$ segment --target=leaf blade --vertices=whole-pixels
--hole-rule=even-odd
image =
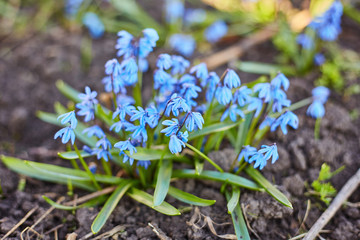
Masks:
[[[212,205],[217,201],[215,200],[211,200],[200,198],[194,195],[183,191],[174,187],[171,187],[170,185],[169,189],[168,194],[177,199],[180,201],[193,205],[200,206],[208,206]]]

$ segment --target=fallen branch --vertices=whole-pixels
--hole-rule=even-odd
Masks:
[[[360,183],[360,169],[358,169],[357,173],[348,180],[334,199],[328,208],[320,217],[311,228],[304,238],[302,239],[305,240],[313,240],[317,236],[320,231],[329,221],[335,214],[336,212],[341,206],[350,196],[357,188]]]

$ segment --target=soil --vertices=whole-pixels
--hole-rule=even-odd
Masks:
[[[56,152],[64,150],[64,146],[51,139],[58,128],[40,121],[35,114],[37,110],[52,112],[54,102],[59,101],[66,105],[66,100],[55,88],[55,80],[62,79],[80,91],[86,84],[99,91],[103,88],[101,83],[104,63],[114,56],[114,44],[117,36],[109,35],[99,40],[93,41],[93,57],[90,67],[86,68],[82,65],[80,47],[86,34],[77,33],[71,34],[59,27],[53,27],[44,32],[25,39],[2,38],[0,50],[0,80],[1,84],[0,103],[0,154],[15,156],[24,159],[43,162],[62,162],[56,156]],[[360,166],[359,128],[360,119],[350,119],[349,111],[356,110],[360,112],[360,97],[356,96],[346,99],[333,92],[326,106],[326,115],[322,122],[319,140],[314,140],[313,132],[315,121],[305,116],[305,109],[296,111],[299,117],[300,125],[297,131],[291,131],[285,136],[279,131],[269,135],[266,142],[277,142],[280,158],[276,164],[268,166],[262,171],[265,177],[277,185],[280,190],[288,196],[294,207],[293,211],[281,205],[265,193],[243,191],[240,199],[251,230],[251,239],[287,239],[295,236],[310,228],[326,208],[318,199],[308,194],[311,182],[317,178],[322,163],[326,162],[333,170],[345,165],[346,169],[332,178],[331,182],[338,191]],[[181,216],[171,217],[163,215],[126,197],[118,205],[100,234],[114,229],[114,234],[103,239],[215,239],[219,238],[210,229],[204,220],[209,216],[218,235],[234,233],[230,216],[226,212],[226,202],[224,196],[219,193],[219,184],[206,181],[184,180],[175,183],[176,186],[200,197],[217,200],[216,204],[210,207],[188,208],[170,197],[166,201],[184,210]],[[28,178],[20,177],[0,163],[0,176],[2,191],[0,202],[0,238],[4,235],[30,211],[35,208],[34,213],[6,239],[38,239],[40,234],[44,239],[65,239],[67,234],[76,233],[79,239],[93,239],[90,228],[92,221],[101,208],[97,207],[80,209],[75,212],[69,212],[55,209],[42,220],[41,218],[50,207],[41,196],[45,195],[55,199],[67,194],[66,186],[48,183]],[[325,228],[327,232],[320,235],[326,239],[347,240],[360,238],[360,208],[344,205]],[[291,78],[291,86],[288,95],[294,102],[310,95],[316,73],[302,78]],[[360,26],[345,18],[340,44],[359,52],[360,48]],[[267,42],[248,51],[244,59],[253,61],[267,59],[271,60],[274,53],[271,43]],[[233,159],[233,149],[224,149],[216,153],[211,153],[211,157],[219,163],[226,157]],[[349,202],[360,202],[360,189],[350,197]],[[241,73],[241,79],[255,79],[254,75]],[[21,231],[40,220],[33,231]],[[23,182],[25,178],[27,183],[22,191],[18,190],[19,181]],[[308,204],[311,200],[311,206],[306,219],[302,225]],[[152,229],[149,223],[161,233],[159,238]],[[76,190],[78,197],[87,193]],[[199,220],[198,210],[202,214]],[[356,82],[360,83],[360,76]]]

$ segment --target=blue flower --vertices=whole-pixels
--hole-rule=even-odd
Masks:
[[[225,36],[228,30],[228,28],[225,22],[221,20],[218,20],[208,27],[206,28],[204,33],[206,38],[208,42],[213,43],[217,42],[218,41],[224,36]]]
[[[109,75],[117,76],[121,74],[121,67],[117,59],[113,58],[115,59],[108,60],[105,65],[105,72],[108,76]]]
[[[159,40],[159,36],[155,29],[149,28],[147,28],[142,31],[142,32],[144,36],[143,39],[146,39],[149,43],[151,47],[155,47],[156,46],[156,42]]]
[[[68,17],[71,17],[75,15],[78,11],[83,1],[84,0],[66,0],[65,5],[65,11]]]
[[[192,74],[196,73],[195,74],[197,78],[203,80],[201,81],[205,81],[208,77],[208,72],[207,65],[205,63],[201,63],[197,65],[192,67],[190,70],[191,75]]]
[[[318,86],[312,90],[312,94],[314,101],[318,101],[322,103],[323,104],[325,104],[330,94],[330,90],[327,88],[323,86]]]
[[[84,16],[82,20],[83,24],[87,27],[90,33],[90,34],[93,38],[97,38],[101,37],[104,33],[105,29],[105,27],[101,20],[100,19],[95,13],[91,12],[87,12]]]
[[[231,101],[232,97],[232,93],[230,89],[228,87],[224,86],[218,86],[215,92],[215,97],[219,103],[223,105],[227,105]]]
[[[112,92],[112,91],[116,94],[118,94],[120,92],[124,94],[126,93],[126,91],[125,84],[120,76],[120,75],[115,77],[113,76],[107,76],[102,79],[102,83],[104,84],[105,90],[107,92]]]
[[[184,18],[185,25],[189,25],[201,23],[205,21],[206,17],[206,12],[204,9],[200,9],[201,8],[197,9],[186,9],[185,15]]]
[[[325,109],[323,105],[320,101],[316,101],[316,99],[308,108],[306,113],[313,118],[317,119],[318,118],[322,118],[325,114]]]
[[[174,23],[183,17],[185,9],[183,2],[179,0],[166,0],[165,7],[165,18],[168,23],[172,24]]]
[[[259,152],[255,152],[251,157],[248,162],[251,163],[255,161],[254,168],[260,167],[259,168],[261,171],[267,163],[267,161],[264,157],[264,155]]]
[[[128,140],[124,141],[120,141],[114,144],[115,149],[116,148],[119,148],[121,152],[122,151],[129,151],[130,155],[133,155],[134,151],[136,154],[137,150],[133,145],[130,140],[129,138]]]
[[[250,95],[252,94],[252,90],[250,89],[246,86],[242,86],[240,89],[236,90],[234,94],[233,101],[235,102],[237,101],[240,107],[242,107],[246,105],[249,101],[251,97]]]
[[[190,101],[193,98],[197,98],[198,96],[198,92],[201,92],[201,88],[192,83],[185,83],[181,85],[181,89],[180,93],[187,102],[190,103]],[[196,101],[195,104],[196,105],[197,105]],[[188,104],[190,105],[192,104]]]
[[[121,66],[122,75],[121,76],[126,86],[133,86],[138,80],[138,67],[134,58],[132,57],[122,61]]]
[[[124,58],[127,58],[133,55],[134,49],[133,45],[132,44],[133,37],[131,34],[124,30],[121,31],[117,33],[119,34],[117,34],[119,38],[118,37],[117,43],[115,47],[118,51],[117,54],[117,56],[124,56]]]
[[[274,142],[274,144],[270,146],[264,145],[262,145],[260,150],[258,152],[262,154],[264,154],[264,158],[266,161],[272,158],[272,162],[270,163],[274,164],[277,161],[279,157],[277,149],[277,146]],[[262,169],[261,167],[260,169]]]
[[[255,109],[255,115],[253,116],[257,117],[260,113],[262,109],[263,105],[263,101],[259,98],[253,97],[251,97],[248,102],[249,102],[249,104],[247,108],[248,111],[254,111]]]
[[[204,120],[202,116],[199,112],[189,112],[186,119],[185,124],[187,130],[191,132],[195,129],[195,127],[199,129],[202,129],[203,123],[204,125]]]
[[[217,86],[220,81],[220,79],[216,73],[214,72],[210,72],[206,81],[202,81],[201,84],[202,87],[205,87],[205,85],[209,85],[208,86],[206,94],[206,101],[211,102],[214,96],[216,89]]]
[[[278,73],[276,77],[271,81],[271,86],[275,89],[280,89],[282,86],[284,90],[287,91],[290,85],[290,83],[288,79],[284,74],[280,73]]]
[[[315,65],[320,66],[324,64],[325,60],[326,60],[324,55],[320,53],[317,53],[316,55],[315,53],[314,60]]]
[[[236,88],[240,86],[241,82],[239,77],[234,70],[230,69],[228,69],[224,79],[224,85],[231,89],[234,88]]]
[[[62,118],[61,123],[62,124],[70,123],[70,127],[73,129],[75,129],[77,125],[77,120],[76,118],[75,111],[71,111],[67,113],[65,113],[61,115],[57,118],[58,120]]]
[[[134,121],[139,119],[140,123],[140,125],[141,125],[145,126],[146,120],[146,112],[142,107],[138,106],[137,108],[138,110],[135,109],[131,112],[133,112],[133,114],[130,119],[130,121]]]
[[[167,136],[169,136],[176,133],[179,129],[180,125],[178,121],[178,119],[174,118],[171,120],[164,120],[162,123],[162,125],[169,126],[161,130],[161,133],[163,133]]]
[[[160,115],[158,111],[154,105],[151,105],[145,109],[146,115],[146,121],[151,128],[155,128],[158,124],[159,118],[160,120]]]
[[[57,139],[58,137],[62,137],[62,143],[64,144],[68,142],[71,138],[71,143],[74,144],[75,139],[75,135],[74,131],[72,127],[69,126],[61,129],[55,134],[54,139]]]
[[[154,74],[154,89],[160,89],[161,94],[162,93],[167,92],[167,91],[172,92],[174,88],[175,81],[170,74],[161,69],[157,70],[156,70]]]
[[[266,126],[270,126],[274,123],[276,119],[274,118],[268,117],[268,115],[260,125],[259,128],[260,130],[265,128]]]
[[[171,56],[168,54],[160,54],[157,61],[156,66],[161,69],[168,70],[172,65],[173,64]]]
[[[256,153],[257,153],[257,149],[254,147],[247,145],[245,146],[244,146],[240,153],[238,157],[238,161],[240,161],[243,157],[246,162],[249,162],[249,158],[252,156]]]
[[[137,162],[137,166],[140,166],[145,168],[146,169],[151,165],[151,161],[147,160],[140,160],[138,161]]]
[[[97,94],[97,92],[95,91],[91,91],[90,87],[86,86],[85,89],[85,94],[83,93],[79,93],[78,96],[80,100],[81,100],[83,104],[97,104],[98,102],[96,98]]]
[[[291,101],[290,100],[286,98],[286,94],[280,89],[273,91],[274,99],[272,107],[272,111],[275,112],[282,112],[283,107],[290,107],[291,103]]]
[[[124,104],[119,104],[115,112],[113,113],[112,118],[115,119],[118,115],[120,120],[125,120],[126,115],[131,116],[133,115],[133,111],[136,110],[134,106],[129,104],[130,103],[126,103]]]
[[[99,138],[103,138],[105,135],[105,134],[101,128],[97,125],[95,125],[90,127],[89,127],[83,130],[83,134],[87,133],[88,138],[89,137],[91,137],[95,136]]]
[[[181,54],[187,57],[191,56],[193,53],[195,49],[196,45],[196,43],[194,39],[191,35],[179,34],[174,34],[170,37],[169,41],[170,47]]]
[[[272,94],[271,87],[270,83],[259,83],[255,85],[253,89],[254,89],[254,92],[258,92],[258,97],[264,101],[266,103],[270,102],[270,101],[272,98]]]
[[[170,111],[172,111],[173,115],[177,117],[179,115],[180,111],[184,112],[188,112],[190,111],[190,107],[189,106],[186,102],[186,100],[181,97],[177,96],[177,94],[173,94],[167,105],[166,112],[165,110],[165,115],[168,116],[170,115]]]
[[[141,125],[137,126],[129,127],[127,131],[129,131],[133,132],[132,134],[132,138],[135,139],[142,139],[143,142],[146,142],[148,138],[147,133],[145,126],[146,125]]]
[[[157,33],[154,29],[150,28],[149,28],[142,30],[144,37],[140,38],[138,45],[139,45],[138,50],[138,56],[141,58],[146,58],[151,51],[152,53],[154,47],[156,46],[156,42],[159,38],[158,34]]]
[[[183,56],[173,55],[172,56],[172,65],[171,74],[175,75],[178,74],[183,74],[190,65],[190,62],[182,57]]]
[[[288,131],[287,130],[286,126],[288,125],[292,127],[293,129],[297,129],[298,127],[299,122],[298,118],[294,113],[290,111],[286,111],[286,112],[276,119],[272,125],[271,126],[271,131],[275,131],[278,126],[280,126],[283,133],[286,135]]]
[[[110,131],[113,131],[111,130],[115,129],[114,131],[118,133],[119,132],[123,129],[126,131],[129,131],[130,128],[134,127],[134,125],[132,123],[128,122],[125,120],[121,120],[115,123],[110,127]]]
[[[341,17],[343,13],[343,7],[341,2],[336,0],[333,3],[327,11],[322,14],[322,15],[317,17],[310,23],[309,27],[313,28],[321,39],[325,41],[334,41],[340,33],[341,31],[341,26],[340,28],[341,21]]]
[[[227,108],[224,112],[220,120],[221,122],[225,120],[229,115],[230,117],[230,119],[234,122],[238,121],[237,120],[237,116],[240,116],[241,118],[245,118],[245,116],[241,109],[240,110],[236,104],[233,104]]]
[[[138,67],[141,72],[146,72],[148,70],[149,66],[149,65],[148,61],[144,58],[139,58],[138,61]]]
[[[77,113],[77,115],[81,116],[85,116],[84,121],[87,122],[94,119],[95,109],[94,111],[94,106],[93,104],[89,104],[77,103],[76,106],[79,110]]]
[[[305,34],[299,34],[296,39],[297,43],[303,47],[305,49],[312,49],[314,47],[314,43],[312,38],[309,36]]]
[[[93,150],[93,154],[96,154],[97,155],[97,159],[101,159],[103,158],[107,163],[110,157],[111,160],[112,159],[112,155],[111,154],[108,150],[100,148],[97,148]]]
[[[169,150],[174,154],[179,153],[182,151],[183,150],[181,149],[186,147],[185,143],[181,140],[174,134],[170,136],[169,146]]]
[[[177,135],[178,138],[185,143],[188,141],[188,137],[189,135],[187,131],[183,132],[179,131],[179,133]]]
[[[96,163],[92,162],[90,162],[90,165],[89,163],[88,167],[92,174],[95,174],[97,169],[97,167]]]
[[[99,140],[97,141],[96,146],[98,148],[102,147],[102,149],[107,150],[111,149],[112,147],[112,146],[110,142],[105,135],[104,137],[103,137]]]

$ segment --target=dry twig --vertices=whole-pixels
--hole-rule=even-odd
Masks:
[[[336,212],[341,206],[350,196],[357,188],[360,183],[360,170],[359,168],[355,175],[350,178],[342,188],[335,198],[334,199],[328,208],[320,217],[311,228],[304,238],[303,240],[313,240],[317,236],[319,232],[329,221],[334,215]]]

